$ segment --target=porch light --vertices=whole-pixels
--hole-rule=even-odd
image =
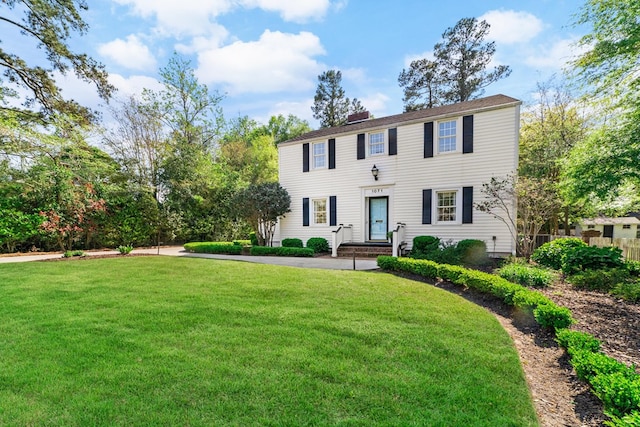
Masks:
[[[376,181],[378,180],[379,169],[377,168],[375,164],[374,164],[371,170],[371,172],[373,176]]]

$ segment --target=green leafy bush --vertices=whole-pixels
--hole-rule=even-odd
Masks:
[[[640,261],[628,260],[625,263],[625,267],[629,272],[631,276],[636,277],[640,277]]]
[[[313,249],[307,248],[283,247],[275,247],[257,246],[253,246],[250,250],[250,254],[254,256],[277,256],[300,257],[313,257],[314,253]]]
[[[609,421],[605,421],[604,424],[610,427],[640,427],[640,411],[631,411],[631,412],[621,417],[616,417],[615,415],[608,413],[606,414],[612,419]]]
[[[572,317],[571,312],[568,308],[559,306],[555,304],[548,304],[538,304],[533,310],[534,317],[538,324],[545,328],[556,330],[566,328],[572,325],[575,321]]]
[[[556,336],[556,340],[561,347],[565,348],[570,355],[574,354],[575,352],[582,351],[596,352],[600,351],[601,346],[601,342],[588,333],[566,329],[557,330]]]
[[[475,239],[465,239],[460,241],[456,245],[456,250],[460,257],[462,264],[470,266],[477,266],[486,264],[488,261],[488,257],[486,245],[484,241]]]
[[[284,240],[283,238],[281,245],[284,247],[294,247],[301,248],[305,246],[303,246],[303,242],[301,239],[295,238],[285,238]]]
[[[82,257],[86,256],[83,250],[68,250],[64,252],[62,256],[65,258],[74,257]]]
[[[436,237],[432,236],[416,236],[413,240],[412,252],[420,253],[425,254],[439,250],[440,246],[440,239]]]
[[[499,276],[505,279],[519,284],[524,286],[538,288],[547,287],[556,279],[556,275],[552,272],[548,270],[520,263],[514,263],[510,264],[506,264],[498,270]]]
[[[306,247],[312,249],[316,253],[324,253],[329,252],[329,245],[327,239],[320,237],[313,237],[307,240]]]
[[[574,368],[578,377],[583,380],[590,382],[597,376],[602,374],[607,375],[619,372],[622,373],[628,373],[629,369],[627,366],[613,358],[602,353],[597,352],[593,352],[586,350],[573,352],[570,362]]]
[[[566,254],[576,248],[589,246],[585,242],[578,238],[560,238],[544,244],[537,248],[532,254],[531,259],[535,262],[543,266],[551,268],[556,270],[560,270],[562,266],[562,259]]]
[[[123,255],[127,255],[131,253],[133,249],[133,246],[131,245],[121,245],[117,247],[118,252]]]
[[[636,281],[631,283],[619,283],[611,290],[611,294],[630,302],[636,303],[640,302],[640,283]]]
[[[606,411],[618,417],[624,416],[632,411],[636,411],[640,410],[640,376],[636,375],[632,375],[628,372],[615,372],[611,374],[606,374],[596,375],[591,381],[594,392],[602,401]]]
[[[442,243],[440,249],[429,253],[425,253],[420,257],[424,257],[424,259],[428,259],[441,264],[458,265],[462,263],[460,254],[454,244],[446,244]]]
[[[198,253],[223,254],[229,254],[238,255],[242,253],[242,246],[235,245],[231,242],[192,242],[184,244],[185,250],[189,252]]]
[[[608,292],[612,290],[616,285],[628,282],[631,278],[629,271],[625,268],[608,268],[610,269],[592,270],[588,270],[577,273],[567,277],[566,281],[570,283],[575,287],[579,289],[594,290]]]
[[[612,268],[623,267],[624,263],[622,256],[622,250],[616,247],[605,247],[601,248],[593,246],[576,247],[564,255],[562,259],[562,272],[566,275],[576,274],[576,273],[587,270],[598,270]]]

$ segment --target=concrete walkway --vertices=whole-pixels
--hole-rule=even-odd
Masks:
[[[374,270],[378,268],[375,259],[355,259],[355,269],[353,258],[342,258],[320,257],[309,258],[295,257],[257,256],[233,255],[201,254],[185,252],[183,246],[172,246],[170,247],[161,247],[159,252],[157,248],[134,249],[133,254],[158,254],[166,256],[175,256],[201,258],[239,261],[305,268],[311,268],[335,270]],[[45,254],[19,255],[0,256],[0,264],[5,263],[25,262],[61,258],[62,253],[49,253]],[[85,251],[86,256],[118,254],[120,252],[113,250],[108,251]]]

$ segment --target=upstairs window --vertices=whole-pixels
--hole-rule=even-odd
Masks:
[[[384,132],[378,132],[374,133],[369,133],[369,156],[372,156],[384,154],[385,150]]]
[[[457,145],[456,143],[458,135],[457,128],[458,128],[456,119],[455,120],[447,121],[438,122],[438,152],[440,153],[453,152],[457,150]]]
[[[312,163],[313,165],[313,169],[321,169],[326,168],[326,142],[313,143],[313,154],[312,152],[313,159]]]
[[[622,228],[625,229],[631,229],[631,225],[629,224],[624,224]]]

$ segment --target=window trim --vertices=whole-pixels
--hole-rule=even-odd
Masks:
[[[432,218],[432,224],[443,225],[458,225],[462,224],[463,209],[462,202],[462,194],[463,192],[461,187],[449,187],[443,188],[433,189]],[[444,221],[439,219],[439,204],[440,202],[439,195],[443,193],[455,193],[455,219],[451,221]]]
[[[311,162],[312,170],[320,170],[328,168],[328,149],[326,141],[318,141],[320,142],[315,142],[311,144]],[[322,155],[315,155],[315,147],[320,145],[324,146],[323,153]],[[316,166],[316,158],[323,158],[323,166]]]
[[[330,212],[329,201],[329,197],[310,197],[310,226],[321,227],[329,226],[330,219],[329,216]],[[324,213],[325,223],[318,223],[316,220],[316,202],[319,202],[323,200],[325,208]]]
[[[435,121],[434,126],[434,153],[438,155],[445,155],[455,153],[462,153],[462,135],[463,131],[462,124],[462,118],[460,115],[459,117],[447,118]],[[449,123],[451,122],[455,122],[456,129],[455,140],[455,150],[441,151],[440,148],[440,125],[445,123]]]
[[[377,131],[372,131],[367,133],[367,157],[373,157],[382,156],[386,154],[386,146],[388,137],[386,136],[387,132],[384,130]],[[382,141],[375,144],[377,147],[378,145],[382,147],[382,151],[377,153],[372,153],[371,150],[372,145],[371,142],[371,135],[377,135],[382,134]]]

